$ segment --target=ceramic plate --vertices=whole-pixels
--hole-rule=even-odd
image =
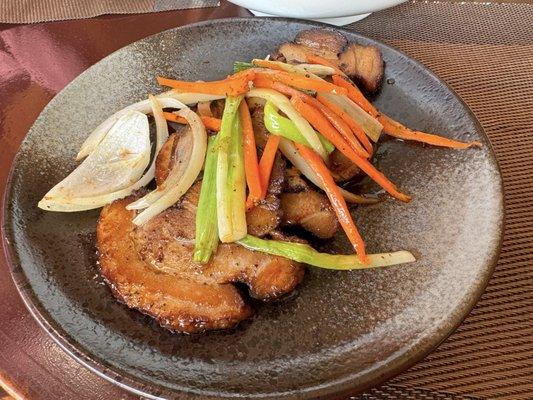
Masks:
[[[99,210],[73,214],[45,212],[36,207],[39,198],[75,167],[74,156],[88,133],[111,113],[160,90],[155,83],[156,74],[191,80],[221,79],[232,70],[233,61],[265,56],[281,43],[292,39],[298,31],[320,25],[283,19],[229,19],[196,24],[163,32],[122,48],[83,73],[51,101],[32,127],[21,147],[13,167],[5,217],[14,278],[28,307],[56,341],[76,359],[110,380],[147,397],[180,398],[259,398],[263,399],[316,398],[358,392],[397,373],[420,359],[451,333],[471,309],[483,291],[498,257],[503,219],[501,176],[489,143],[478,122],[456,94],[425,67],[395,49],[348,31],[342,31],[350,41],[379,46],[386,64],[384,86],[374,102],[380,109],[410,126],[464,140],[480,139],[484,148],[459,151],[433,148],[394,140],[385,141],[378,150],[378,166],[414,199],[409,205],[390,200],[377,205],[353,211],[370,252],[409,249],[419,258],[416,263],[379,270],[340,272],[310,269],[294,296],[272,305],[255,304],[256,316],[233,330],[192,336],[172,334],[152,323],[150,319],[117,303],[99,276],[96,264],[94,234]],[[347,242],[340,234],[329,246],[338,250],[346,249]]]

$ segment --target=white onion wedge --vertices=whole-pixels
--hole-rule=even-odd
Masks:
[[[213,101],[226,98],[222,95],[205,94],[199,93],[180,93],[174,90],[170,90],[155,96],[161,98],[172,98],[179,101],[184,104],[189,106],[197,104],[199,102]]]
[[[176,186],[184,174],[191,160],[194,142],[193,134],[191,129],[185,129],[182,135],[180,135],[174,158],[179,161],[171,170],[164,182],[155,189],[136,201],[131,203],[127,207],[128,210],[134,210],[145,209],[162,197],[167,192],[169,188]],[[159,132],[159,125],[164,126],[167,130],[167,124],[161,109],[160,107],[158,110],[154,110],[154,116],[156,119],[156,123]],[[167,138],[168,136],[168,129],[167,131]]]
[[[148,118],[143,114],[136,111],[130,111],[117,120],[99,146],[69,175],[50,190],[39,203],[40,208],[53,211],[77,211],[76,206],[86,209],[94,208],[95,201],[86,201],[82,199],[100,199],[112,193],[128,188],[137,182],[150,161],[150,146]],[[70,206],[71,210],[67,210]]]
[[[125,114],[131,111],[137,111],[146,114],[151,113],[152,109],[150,101],[146,99],[130,105],[118,111],[109,117],[98,126],[87,138],[82,145],[75,159],[80,160],[88,156],[105,137],[109,130],[118,119]],[[185,107],[185,104],[173,96],[162,96],[157,98],[163,108],[175,108],[180,109]]]
[[[172,186],[167,185],[165,192],[158,200],[145,209],[133,219],[133,223],[137,225],[142,225],[177,202],[187,191],[192,185],[198,176],[202,169],[206,153],[207,143],[207,135],[205,127],[198,115],[188,108],[185,108],[176,113],[185,118],[191,128],[194,141],[190,161],[186,167],[185,171],[177,184]]]
[[[375,118],[370,115],[345,95],[338,95],[327,93],[319,94],[341,108],[360,125],[363,130],[372,141],[377,142],[381,134],[383,127]]]
[[[294,66],[294,71],[299,72],[303,75],[309,75],[311,74],[319,76],[330,76],[335,74],[335,69],[331,67],[317,64],[298,64]]]
[[[300,155],[292,141],[284,138],[280,138],[279,148],[283,155],[310,181],[316,186],[323,190],[324,189],[320,180],[314,171],[304,158]],[[373,202],[362,196],[357,195],[339,187],[345,200],[351,203],[362,204],[367,204]]]
[[[246,97],[259,97],[271,102],[287,116],[296,126],[302,135],[305,137],[312,149],[316,151],[323,159],[327,159],[327,153],[316,133],[307,120],[300,115],[294,108],[286,96],[283,95],[276,91],[269,89],[259,89],[251,89],[246,95]]]

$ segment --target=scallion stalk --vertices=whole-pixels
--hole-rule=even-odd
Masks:
[[[217,160],[216,189],[217,211],[218,229],[219,237],[222,242],[233,242],[233,222],[232,224],[233,214],[231,208],[231,198],[228,181],[229,163],[229,156],[234,128],[234,120],[243,96],[228,96],[225,103],[224,111],[222,116],[221,127],[218,137],[216,146],[218,155]]]
[[[368,265],[362,264],[356,255],[336,255],[318,252],[310,246],[306,244],[262,239],[249,235],[237,242],[248,249],[262,252],[273,255],[280,256],[299,262],[320,268],[338,270],[349,270],[373,268],[389,266],[416,261],[414,257],[409,251],[400,251],[388,253],[372,254],[367,255],[370,261]]]
[[[264,107],[264,123],[267,130],[273,134],[282,136],[288,139],[310,147],[309,143],[303,135],[299,131],[294,123],[290,120],[280,115],[276,107],[267,100]],[[327,139],[318,132],[315,131],[326,152],[329,154],[335,149],[334,145]]]
[[[236,61],[235,60],[233,69],[234,73],[240,72],[255,67],[252,63],[246,62]]]
[[[216,186],[217,159],[216,142],[217,138],[213,136],[208,139],[208,144],[201,187],[196,216],[196,222],[195,247],[193,255],[193,261],[201,263],[207,263],[216,250],[219,240],[218,236],[217,215]]]
[[[233,233],[232,242],[244,238],[247,234],[246,211],[246,184],[244,160],[243,135],[241,122],[238,114],[234,119],[234,125],[231,139],[229,155],[228,178],[228,190],[230,194],[230,203],[232,214],[232,221]]]

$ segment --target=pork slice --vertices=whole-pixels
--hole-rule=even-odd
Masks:
[[[330,155],[328,161],[328,166],[334,178],[338,182],[342,182],[352,180],[362,175],[362,171],[352,161],[339,151],[336,148]]]
[[[313,190],[309,190],[295,193],[283,193],[281,197],[281,208],[283,212],[283,224],[287,226],[292,226],[296,225],[300,226],[317,237],[323,239],[327,239],[332,237],[337,232],[339,225],[337,218],[326,196]]]
[[[347,39],[341,34],[335,31],[327,29],[311,29],[300,31],[295,38],[294,42],[299,45],[303,45],[309,49],[314,53],[326,59],[336,61],[338,56],[347,44]]]
[[[135,196],[116,201],[102,210],[97,229],[97,243],[99,251],[99,262],[101,273],[117,297],[129,306],[154,317],[163,326],[179,332],[200,332],[205,330],[230,328],[251,315],[251,310],[235,287],[230,283],[239,282],[248,285],[251,295],[262,300],[272,300],[292,291],[303,277],[304,269],[300,264],[283,258],[249,250],[235,243],[220,244],[215,254],[207,264],[201,265],[192,260],[195,232],[195,215],[200,187],[199,181],[188,192],[178,206],[168,209],[139,228],[132,223],[135,212],[126,209],[127,204],[135,200]]]
[[[381,52],[376,46],[365,46],[357,44],[350,44],[345,51],[340,54],[339,59],[339,67],[351,78],[357,83],[361,85],[365,91],[372,93],[376,92],[379,88],[384,75],[384,64]]]

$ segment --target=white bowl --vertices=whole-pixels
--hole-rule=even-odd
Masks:
[[[377,11],[397,5],[407,0],[296,0],[228,0],[238,5],[247,8],[256,15],[261,16],[276,16],[316,20],[340,26],[354,22],[367,16],[372,12]]]

